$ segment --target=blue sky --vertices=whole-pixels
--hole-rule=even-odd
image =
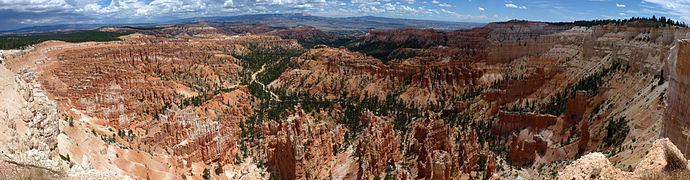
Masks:
[[[247,14],[288,13],[309,13],[314,15],[334,17],[359,16],[367,15],[389,17],[467,22],[491,22],[518,19],[540,21],[567,21],[597,19],[615,19],[636,16],[664,16],[687,22],[690,18],[690,0],[524,0],[0,0],[0,30],[16,29],[21,27],[56,24],[117,23],[157,23],[182,18],[213,16],[227,16]]]

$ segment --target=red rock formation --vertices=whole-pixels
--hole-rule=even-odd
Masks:
[[[563,25],[538,22],[516,21],[510,21],[506,22],[492,23],[486,25],[485,28],[491,29],[490,33],[485,37],[492,41],[492,46],[485,50],[487,54],[485,61],[490,64],[495,63],[504,63],[522,56],[538,54],[552,48],[558,41],[558,37],[549,35],[555,33],[564,31],[572,28],[572,24],[563,24]]]
[[[496,157],[492,154],[488,156],[486,164],[486,173],[484,178],[487,179],[491,179],[491,178],[496,171]]]
[[[276,27],[272,27],[267,25],[249,26],[213,26],[221,33],[230,35],[235,34],[244,34],[246,33],[257,34],[269,32],[277,29]]]
[[[183,43],[187,41],[173,40],[164,38],[144,37],[128,40],[122,44],[65,51],[55,55],[57,62],[46,69],[39,79],[48,92],[93,117],[108,119],[112,127],[132,129],[141,125],[146,125],[148,120],[163,112],[165,104],[177,103],[179,106],[190,102],[190,96],[207,96],[199,99],[209,99],[214,96],[218,89],[223,89],[239,83],[239,60],[223,53],[242,53],[247,47],[271,49],[296,48],[300,46],[293,40],[283,40],[274,36],[239,36],[233,39],[204,41],[197,43]],[[210,93],[199,95],[193,91],[203,89]]]
[[[427,162],[426,166],[428,169],[427,175],[424,177],[429,177],[425,179],[438,180],[450,180],[451,174],[451,169],[452,165],[451,157],[447,151],[439,150],[434,150],[432,154],[429,154],[427,158]]]
[[[292,114],[288,118],[277,123],[273,121],[265,122],[262,126],[262,130],[266,141],[265,146],[265,150],[268,166],[278,170],[282,178],[291,180],[298,179],[316,179],[327,176],[330,168],[329,164],[334,158],[335,151],[334,147],[343,147],[347,130],[341,125],[328,124],[324,122],[317,123],[300,108],[296,107]]]
[[[422,108],[428,105],[436,105],[453,97],[460,99],[471,85],[475,85],[482,72],[476,69],[470,63],[457,61],[445,62],[429,62],[427,58],[414,58],[399,62],[392,62],[387,65],[378,60],[356,52],[351,52],[345,49],[321,47],[323,48],[312,49],[299,57],[291,60],[294,64],[301,64],[299,68],[286,71],[275,81],[270,84],[271,87],[288,89],[290,93],[305,93],[328,97],[344,96],[357,99],[362,99],[366,97],[372,97],[382,101],[395,92],[400,92],[399,101]]]
[[[583,121],[580,129],[581,131],[580,140],[578,144],[578,154],[581,154],[587,151],[589,145],[590,139],[589,125],[589,121],[585,120],[586,121]]]
[[[265,34],[270,35],[278,36],[284,39],[295,39],[301,41],[299,42],[320,43],[330,42],[340,38],[344,36],[336,33],[325,32],[311,26],[297,26],[299,27],[294,27],[287,29],[272,31]]]
[[[536,130],[543,129],[556,123],[558,117],[548,114],[519,113],[503,112],[502,110],[499,114],[499,118],[498,122],[495,122],[492,128],[492,133],[501,135],[519,130],[526,128],[530,128]]]
[[[536,158],[537,153],[542,154],[542,155],[546,152],[547,148],[547,142],[538,137],[531,136],[531,134],[529,138],[520,137],[515,134],[511,139],[512,142],[510,146],[509,156],[512,164],[523,164],[532,161]]]
[[[546,51],[556,44],[558,38],[548,35],[570,29],[572,24],[553,24],[537,22],[509,21],[511,22],[491,23],[481,28],[477,28],[467,31],[457,31],[444,33],[431,30],[401,29],[380,31],[373,30],[364,36],[363,40],[355,45],[361,47],[374,47],[382,49],[396,50],[390,54],[387,58],[400,58],[416,56],[429,56],[439,59],[444,59],[449,58],[453,60],[481,61],[485,61],[489,63],[504,63],[516,58],[527,55],[531,55]]]
[[[230,88],[239,83],[238,72],[243,68],[239,65],[239,60],[227,54],[246,53],[247,47],[275,49],[300,47],[294,40],[283,40],[274,36],[239,36],[233,39],[219,40],[196,39],[196,43],[157,37],[141,36],[126,39],[122,42],[96,46],[54,51],[47,55],[55,61],[43,67],[39,79],[45,90],[61,104],[67,104],[92,118],[106,121],[101,125],[123,130],[133,130],[138,136],[129,140],[132,145],[157,153],[176,156],[177,164],[189,166],[193,163],[200,162],[206,164],[233,164],[239,153],[240,124],[253,113],[251,97],[246,88]]]
[[[489,90],[482,92],[482,96],[486,99],[490,101],[497,101],[501,104],[503,104],[515,101],[517,99],[526,97],[530,95],[541,88],[542,84],[543,85],[555,75],[561,71],[559,69],[551,70],[547,72],[542,68],[536,68],[535,73],[523,79],[519,80],[509,80],[501,85],[499,90]]]
[[[451,174],[446,172],[446,168],[450,168],[451,166],[447,156],[448,152],[452,152],[452,145],[450,141],[451,130],[453,130],[446,125],[443,120],[438,120],[435,114],[427,113],[428,117],[413,125],[412,130],[414,134],[412,136],[414,139],[413,143],[414,151],[417,157],[418,178],[439,178],[443,179]]]
[[[465,132],[461,134],[462,139],[460,141],[459,149],[455,151],[458,155],[457,160],[458,165],[462,164],[462,167],[456,167],[460,170],[453,169],[453,172],[458,171],[467,174],[473,172],[476,168],[479,160],[479,156],[481,153],[481,148],[478,142],[476,133],[472,130]]]
[[[395,161],[401,159],[402,157],[399,151],[400,141],[391,124],[370,112],[366,112],[361,115],[360,122],[367,128],[362,132],[357,149],[357,153],[361,155],[359,162],[361,167],[358,179],[371,179],[378,175],[382,174],[384,172],[386,165],[395,163]]]
[[[441,45],[446,44],[446,40],[445,35],[436,31],[437,30],[429,29],[424,30],[407,28],[405,29],[399,29],[379,31],[375,30],[370,30],[369,33],[364,36],[364,40],[360,44],[369,48],[373,46],[380,48],[402,48],[407,47],[418,48],[422,48]]]
[[[116,27],[104,28],[100,31],[122,32],[137,33],[147,34],[165,37],[183,37],[187,38],[191,36],[206,34],[216,34],[223,31],[220,31],[214,27],[212,27],[205,23],[201,22],[202,23],[178,24],[167,26],[161,26],[154,28],[142,28],[120,27]]]
[[[682,40],[677,43],[673,52],[678,52],[674,57],[673,53],[667,62],[668,67],[666,67],[668,73],[667,77],[669,84],[668,91],[665,98],[667,105],[664,115],[663,125],[663,136],[670,139],[687,158],[690,153],[690,143],[688,140],[690,136],[686,133],[689,128],[690,120],[690,41],[686,40]]]
[[[568,128],[574,124],[578,123],[581,120],[586,109],[587,102],[587,98],[586,91],[577,91],[574,98],[570,98],[567,103],[563,117],[564,121],[565,121],[564,128]]]

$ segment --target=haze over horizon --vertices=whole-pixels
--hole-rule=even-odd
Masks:
[[[177,19],[216,16],[230,16],[252,14],[296,13],[307,13],[318,16],[335,17],[371,16],[463,22],[480,22],[484,23],[514,19],[541,21],[568,21],[598,19],[620,19],[634,17],[666,16],[675,20],[690,21],[690,0],[633,0],[592,0],[574,1],[558,0],[554,1],[494,0],[485,1],[471,0],[452,1],[448,0],[211,0],[207,1],[201,0],[0,0],[0,30],[10,30],[24,27],[59,24],[112,24],[135,23],[159,23]]]

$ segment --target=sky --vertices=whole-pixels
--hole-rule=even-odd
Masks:
[[[371,16],[464,22],[480,22],[484,23],[517,19],[524,20],[561,22],[568,21],[598,19],[614,19],[636,17],[666,16],[675,20],[690,21],[690,0],[0,0],[0,30],[9,30],[24,27],[58,24],[114,24],[137,23],[159,23],[184,18],[215,16],[229,16],[249,14],[306,13],[314,15],[332,17]]]

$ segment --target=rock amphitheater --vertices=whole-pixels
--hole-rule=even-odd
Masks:
[[[690,50],[689,29],[676,26],[654,26],[637,22],[586,27],[563,23],[507,21],[468,30],[449,32],[414,29],[373,30],[349,36],[323,31],[313,27],[276,28],[269,26],[214,26],[203,23],[169,25],[160,29],[104,28],[100,31],[128,32],[120,41],[71,43],[59,41],[46,41],[21,50],[0,51],[0,173],[0,179],[24,178],[30,179],[409,179],[681,179],[688,174],[690,103]],[[345,45],[333,43],[331,39],[348,38]]]

